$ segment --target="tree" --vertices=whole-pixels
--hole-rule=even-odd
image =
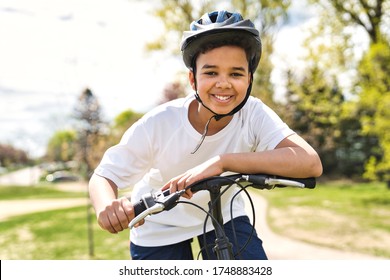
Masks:
[[[78,138],[78,157],[81,164],[81,170],[84,178],[88,180],[94,168],[100,160],[102,155],[102,148],[105,150],[106,141],[100,141],[102,136],[106,128],[106,123],[102,120],[100,103],[89,88],[85,88],[82,92],[74,109],[74,116],[77,122],[76,127]],[[91,205],[88,199],[87,208],[88,242],[89,248],[89,255],[94,257],[94,242],[93,238]]]
[[[271,59],[274,49],[274,42],[279,29],[284,23],[288,17],[287,11],[291,4],[291,0],[286,1],[282,0],[275,1],[263,0],[252,1],[246,0],[232,0],[231,4],[234,10],[240,11],[244,18],[249,18],[253,20],[260,32],[260,36],[262,41],[262,55],[260,63],[254,75],[254,81],[252,91],[252,95],[258,97],[269,106],[276,110],[280,102],[278,100],[274,100],[274,86],[271,80],[271,74],[274,67]]]
[[[325,167],[325,173],[331,170],[348,176],[357,175],[361,176],[365,171],[365,162],[371,157],[370,164],[366,165],[366,176],[371,176],[378,170],[388,168],[379,164],[385,153],[377,132],[368,131],[362,117],[367,121],[367,116],[381,115],[383,120],[384,113],[376,109],[379,103],[386,106],[382,101],[383,97],[387,92],[377,88],[382,94],[368,93],[372,85],[364,87],[362,82],[367,75],[360,72],[369,65],[373,66],[373,57],[368,58],[365,67],[361,67],[361,58],[356,50],[358,46],[354,40],[354,34],[357,28],[365,31],[369,40],[369,46],[378,42],[388,46],[388,24],[390,12],[390,1],[342,0],[335,0],[321,1],[315,0],[311,3],[320,4],[320,15],[316,26],[311,29],[304,46],[307,54],[304,58],[307,67],[303,72],[304,77],[294,83],[295,91],[303,91],[308,86],[303,82],[315,68],[321,73],[329,88],[334,88],[336,82],[340,92],[344,97],[340,102],[329,98],[329,102],[335,109],[331,117],[337,121],[327,128],[320,126],[315,128],[328,137],[325,146],[316,146],[321,143],[312,143],[320,153]],[[312,103],[313,108],[308,108],[309,111],[301,111],[303,105],[298,106],[299,112],[309,115],[303,119],[295,118],[298,124],[308,120],[314,107],[323,107],[322,103]],[[304,104],[314,102],[313,98],[307,95],[302,94],[295,97],[295,104]],[[318,81],[312,77],[312,88],[317,88],[312,94],[322,94]],[[286,115],[296,116],[296,106],[289,106],[290,111]],[[379,73],[371,74],[371,83],[384,84],[373,77]],[[307,125],[313,131],[313,126],[320,124],[316,120]],[[335,146],[324,154],[324,149],[331,144]],[[389,77],[389,71],[382,66],[385,76]],[[372,128],[375,118],[371,118],[369,122]],[[337,80],[328,78],[337,76]],[[305,138],[312,139],[309,134]],[[381,129],[382,134],[387,130]],[[389,61],[381,57],[382,61]],[[332,130],[334,135],[329,136]],[[366,97],[362,92],[367,92]]]
[[[390,185],[390,93],[390,45],[383,43],[379,43],[372,45],[362,60],[359,69],[359,78],[360,76],[359,88],[361,89],[359,106],[361,110],[361,115],[362,131],[365,135],[377,137],[378,141],[378,145],[371,148],[372,152],[366,167],[365,177],[371,179],[376,180],[380,179],[386,181]]]
[[[161,20],[165,30],[163,34],[153,42],[148,43],[146,47],[149,51],[158,50],[169,50],[173,53],[179,53],[178,47],[183,31],[188,29],[189,26],[192,21],[211,9],[213,1],[202,1],[195,4],[194,1],[188,0],[161,0],[161,6],[154,11],[154,15]]]
[[[328,11],[333,11],[335,17],[342,27],[337,30],[350,30],[350,27],[358,27],[365,31],[369,40],[369,46],[361,61],[356,61],[354,75],[356,79],[351,91],[355,93],[357,98],[357,102],[350,101],[357,107],[351,110],[356,113],[354,122],[359,121],[359,133],[355,133],[355,140],[360,140],[360,144],[364,147],[364,152],[366,165],[363,177],[375,180],[379,179],[387,181],[390,181],[390,146],[387,132],[389,129],[389,77],[390,73],[389,62],[389,47],[390,35],[388,27],[390,23],[390,0],[361,0],[357,1],[351,0],[329,0],[330,8]],[[345,66],[349,60],[346,58],[344,62]],[[341,50],[340,53],[344,54],[347,52]]]
[[[282,116],[293,130],[294,130],[310,143],[318,152],[322,160],[324,168],[324,173],[328,173],[338,171],[339,167],[336,159],[337,141],[341,132],[338,124],[340,112],[344,99],[342,92],[335,78],[330,76],[328,81],[320,68],[314,66],[313,68],[308,68],[302,78],[297,77],[291,71],[287,73],[288,77],[287,92],[286,96],[287,102]]]
[[[102,120],[100,104],[89,88],[86,88],[81,94],[78,99],[78,102],[74,109],[74,117],[76,120],[76,125],[78,149],[77,157],[82,165],[82,173],[87,180],[93,169],[100,160],[102,155],[101,148],[105,146],[101,141],[101,136],[103,136],[106,128],[106,123]]]
[[[347,26],[355,25],[363,28],[369,36],[371,43],[375,44],[382,41],[389,31],[388,29],[390,17],[390,4],[389,0],[329,0],[335,11],[337,18]]]
[[[129,109],[129,110],[124,111],[115,117],[114,122],[111,128],[110,139],[109,144],[110,146],[114,145],[118,143],[125,132],[128,128],[141,118],[143,114],[135,112]]]
[[[184,92],[185,92],[183,83],[177,82],[171,82],[173,83],[168,83],[164,88],[162,93],[162,97],[159,103],[160,104],[179,98],[184,96]]]
[[[279,112],[290,126],[302,135],[305,139],[309,141],[318,152],[322,160],[325,175],[348,176],[354,176],[361,175],[364,169],[364,145],[360,145],[365,140],[356,132],[360,127],[359,118],[351,118],[347,112],[355,112],[351,108],[351,104],[345,96],[345,73],[354,68],[357,64],[353,57],[351,35],[342,31],[344,26],[337,21],[329,21],[329,10],[323,10],[322,16],[318,18],[318,24],[310,28],[303,43],[305,54],[302,58],[305,68],[298,72],[295,68],[286,71],[287,82],[286,89],[287,104]]]
[[[5,144],[0,144],[0,167],[4,167],[8,168],[13,166],[16,165],[23,165],[28,164],[30,160],[26,152],[20,149],[16,148],[11,145]]]
[[[68,161],[73,160],[76,154],[76,148],[75,146],[77,138],[77,133],[73,130],[62,130],[64,131],[59,131],[54,134],[50,139],[48,143],[47,152],[46,156],[48,160],[55,161],[60,161],[64,162]]]
[[[373,44],[382,43],[389,45],[390,39],[390,31],[388,27],[390,23],[390,0],[311,0],[312,3],[316,3],[320,14],[319,21],[315,32],[309,35],[309,42],[317,48],[321,48],[320,52],[323,58],[321,61],[328,71],[337,68],[338,75],[346,71],[352,72],[352,76],[356,77],[359,63],[361,59],[362,48],[368,47]],[[360,31],[364,31],[367,36],[368,45],[362,45],[364,42],[354,40],[354,36]],[[319,40],[319,45],[314,42]],[[312,40],[313,37],[318,40]]]

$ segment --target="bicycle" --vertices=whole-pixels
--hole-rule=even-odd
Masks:
[[[277,187],[287,187],[306,188],[313,189],[316,185],[316,180],[314,177],[308,178],[294,178],[263,174],[232,174],[234,175],[217,176],[209,177],[194,183],[188,186],[184,189],[171,194],[168,190],[152,193],[148,193],[142,196],[141,200],[133,205],[135,214],[135,218],[128,224],[131,230],[135,225],[148,216],[172,209],[179,203],[184,203],[193,205],[206,213],[204,227],[204,231],[209,216],[216,234],[215,246],[213,248],[218,260],[232,260],[236,257],[233,253],[232,245],[224,233],[221,206],[221,197],[225,191],[233,185],[237,185],[240,189],[235,196],[244,191],[248,197],[251,205],[253,218],[252,225],[254,232],[255,216],[253,203],[246,188],[251,187],[263,190],[265,189],[270,190]],[[199,206],[188,201],[180,201],[179,198],[183,195],[188,188],[194,193],[205,190],[210,192],[209,210],[207,211]],[[226,189],[221,191],[222,186]],[[207,247],[205,252],[208,253]],[[245,245],[240,250],[244,249]],[[234,196],[231,203],[233,203]]]

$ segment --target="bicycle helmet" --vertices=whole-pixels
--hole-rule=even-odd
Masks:
[[[187,68],[194,72],[196,78],[196,59],[202,49],[207,45],[215,43],[223,45],[228,45],[240,38],[249,44],[245,47],[248,59],[249,69],[251,76],[251,81],[248,87],[244,100],[230,112],[225,114],[217,114],[203,103],[197,92],[196,79],[195,80],[195,96],[200,104],[214,114],[206,124],[205,129],[200,142],[192,153],[196,152],[202,143],[207,133],[208,125],[213,117],[217,121],[224,117],[233,115],[243,107],[249,98],[252,87],[253,75],[259,63],[261,55],[262,49],[261,41],[259,35],[259,31],[255,28],[253,23],[249,20],[244,20],[241,14],[228,12],[224,10],[204,14],[199,20],[195,21],[190,24],[190,30],[184,32],[181,44],[181,49],[184,62]]]
[[[190,31],[184,31],[181,46],[184,63],[188,69],[192,70],[195,65],[195,60],[201,47],[206,44],[212,42],[233,40],[239,35],[245,37],[248,41],[250,45],[250,69],[253,74],[256,69],[260,60],[262,48],[258,30],[255,28],[253,23],[249,20],[244,20],[240,13],[233,13],[222,10],[204,14],[200,19],[191,23],[190,27]]]

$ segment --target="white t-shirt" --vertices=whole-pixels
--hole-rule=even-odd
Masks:
[[[235,114],[229,124],[219,132],[211,136],[207,136],[198,150],[195,154],[191,154],[201,139],[201,134],[196,131],[189,121],[188,116],[189,105],[194,99],[193,95],[189,97],[175,100],[159,106],[146,114],[137,122],[125,132],[119,144],[112,147],[106,151],[99,166],[95,170],[96,174],[110,179],[121,189],[134,186],[131,196],[132,202],[138,202],[142,194],[159,190],[166,182],[175,177],[217,155],[226,153],[251,152],[270,150],[274,149],[284,138],[294,133],[273,111],[258,99],[251,96],[243,108]],[[205,213],[195,207],[185,204],[178,204],[175,208],[146,218],[145,224],[131,230],[130,238],[133,243],[142,246],[161,246],[180,242],[203,233],[203,226],[205,218]],[[224,223],[231,219],[230,208],[230,201],[237,189],[231,187],[222,197]],[[205,191],[196,192],[189,201],[195,203],[208,210],[209,193]],[[244,202],[239,195],[233,202],[233,217],[245,215]],[[212,230],[209,223],[207,229]]]

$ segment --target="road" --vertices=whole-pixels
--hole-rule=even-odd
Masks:
[[[34,185],[39,182],[39,179],[42,173],[42,169],[37,166],[33,167],[26,168],[13,172],[0,176],[0,186],[3,185],[11,185],[26,186],[30,186]]]

